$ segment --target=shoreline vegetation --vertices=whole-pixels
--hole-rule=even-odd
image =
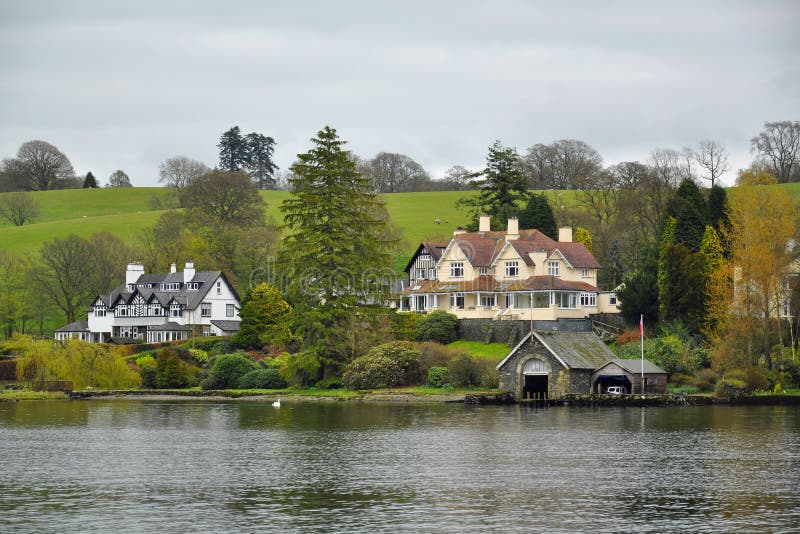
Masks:
[[[20,390],[0,392],[0,402],[71,400],[205,401],[210,402],[245,401],[274,402],[365,402],[407,404],[412,403],[455,403],[479,405],[503,405],[514,404],[536,406],[556,406],[575,407],[598,406],[633,407],[652,407],[714,405],[800,405],[800,395],[750,394],[729,398],[703,394],[692,395],[674,394],[652,395],[567,395],[561,398],[544,401],[515,401],[510,395],[495,391],[459,390],[449,391],[440,389],[420,387],[372,390],[349,390],[345,389],[325,390],[313,389],[281,390],[206,390],[196,389],[152,390],[146,389],[124,390],[77,391],[69,393]]]

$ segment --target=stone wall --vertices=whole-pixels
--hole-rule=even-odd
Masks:
[[[459,319],[459,337],[464,340],[475,341],[481,341],[487,343],[506,343],[511,347],[515,346],[531,329],[531,321],[515,320],[469,319]],[[585,319],[559,319],[551,321],[533,321],[533,329],[541,331],[553,331],[584,332],[591,331],[591,320]]]

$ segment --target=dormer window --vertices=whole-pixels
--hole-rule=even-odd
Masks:
[[[127,288],[129,292],[130,292],[134,291],[135,287],[135,284],[127,284]]]
[[[198,290],[200,285],[200,283],[196,282],[191,282],[187,284],[187,289],[190,290]]]
[[[165,284],[161,284],[161,290],[164,291],[179,291],[180,289],[180,283],[167,283]]]
[[[490,273],[490,271],[488,267],[479,267],[479,275],[489,275]]]
[[[559,276],[559,275],[560,269],[559,271],[560,266],[559,262],[555,261],[551,261],[549,262],[548,263],[548,274],[551,276]]]
[[[590,273],[589,269],[583,269],[582,272],[582,277],[584,278],[588,278],[590,277]]]
[[[181,315],[181,308],[179,304],[175,303],[173,303],[170,307],[170,317],[180,317]]]

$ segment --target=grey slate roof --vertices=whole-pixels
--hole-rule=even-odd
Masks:
[[[139,287],[135,288],[143,297],[148,302],[153,295],[159,303],[165,306],[173,299],[190,309],[196,309],[210,290],[214,281],[219,277],[225,275],[220,271],[198,271],[190,281],[201,284],[198,290],[188,290],[185,284],[179,291],[161,291],[159,288],[161,283],[173,283],[178,282],[183,283],[183,273],[164,273],[158,274],[154,273],[141,275],[135,283],[139,285],[154,284],[153,288]],[[127,304],[134,293],[129,291],[126,284],[121,284],[108,294],[98,295],[107,306],[111,306],[121,295]]]
[[[219,328],[223,331],[230,331],[228,332],[237,331],[240,329],[240,321],[222,320],[212,320],[211,323]]]
[[[191,331],[191,327],[187,325],[181,325],[177,323],[173,322],[168,322],[162,325],[152,326],[148,327],[148,331]]]
[[[533,336],[553,354],[555,358],[562,362],[567,367],[573,369],[587,369],[594,370],[605,364],[616,356],[594,332],[545,332],[533,331]],[[529,341],[532,333],[528,333],[495,368],[500,369],[505,363]]]
[[[55,330],[55,332],[88,332],[88,320],[79,320],[61,327]]]
[[[627,359],[613,358],[604,364],[603,367],[613,363],[633,374],[642,374],[642,363],[641,359]],[[644,363],[644,374],[667,374],[667,372],[645,358]]]

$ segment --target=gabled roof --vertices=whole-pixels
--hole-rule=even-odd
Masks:
[[[480,233],[466,233],[455,235],[453,238],[473,267],[486,267],[490,266],[496,253],[501,249],[504,242],[499,236],[487,235],[491,233],[478,234]]]
[[[592,254],[583,243],[575,242],[558,242],[556,249],[573,268],[577,268],[588,269],[592,268],[597,269],[602,268]]]
[[[56,332],[89,332],[88,324],[88,320],[80,320],[68,324],[59,328],[54,331]]]
[[[597,369],[599,371],[609,365],[614,364],[633,374],[642,374],[642,359],[627,359],[613,358]],[[667,372],[645,358],[644,363],[644,373],[649,374],[667,374]]]
[[[405,272],[409,272],[413,264],[416,260],[418,256],[424,252],[429,253],[434,261],[438,262],[445,249],[447,248],[448,242],[432,242],[422,242],[410,259],[403,271]]]
[[[543,332],[533,331],[528,333],[516,347],[512,349],[509,353],[496,367],[498,369],[502,368],[510,358],[518,352],[532,336],[548,350],[565,368],[576,369],[596,369],[608,360],[609,356],[614,357],[613,353],[598,336],[591,332]]]

